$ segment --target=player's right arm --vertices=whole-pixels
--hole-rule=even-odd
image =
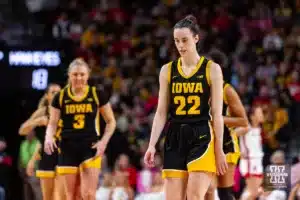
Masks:
[[[160,88],[159,89],[159,94],[157,110],[156,111],[153,122],[150,139],[149,146],[155,147],[155,146],[162,131],[165,125],[167,119],[167,115],[169,103],[169,92],[168,73],[169,67],[168,65],[164,65],[161,70],[160,72],[159,81]]]
[[[160,72],[159,79],[159,93],[158,104],[156,112],[154,118],[151,133],[150,140],[147,152],[146,153],[144,159],[145,164],[149,166],[153,166],[154,164],[155,146],[167,120],[167,115],[169,103],[169,84],[168,80],[169,72],[169,67],[168,65],[164,65],[161,70]]]
[[[227,127],[247,127],[249,123],[245,109],[241,101],[239,96],[235,90],[234,89],[234,88],[229,85],[226,85],[224,89],[224,91],[229,108],[230,114],[230,116],[224,116],[224,122]]]
[[[46,115],[45,117],[46,107],[42,107],[38,109],[29,117],[31,118],[28,119],[20,126],[19,131],[19,135],[23,135],[21,136],[27,135],[33,131],[37,126],[41,126],[44,125],[46,126],[48,121]]]
[[[61,106],[59,102],[60,93],[57,93],[54,97],[49,111],[50,115],[48,125],[46,130],[45,145],[45,149],[44,149],[47,154],[52,154],[50,153],[54,152],[54,147],[57,147],[55,143],[54,137],[57,130],[57,126],[60,119],[61,112],[60,110]]]

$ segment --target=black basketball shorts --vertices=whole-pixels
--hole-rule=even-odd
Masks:
[[[181,178],[187,176],[189,172],[201,171],[208,172],[216,173],[216,167],[214,149],[214,137],[211,125],[209,121],[203,121],[195,123],[178,123],[170,122],[169,127],[166,128],[166,136],[164,148],[163,175],[164,178],[170,177],[171,178]]]
[[[101,165],[101,158],[99,157],[95,158],[96,150],[91,147],[97,142],[97,139],[93,138],[81,138],[83,139],[75,138],[63,138],[60,143],[60,153],[58,156],[58,165],[57,170],[58,174],[73,174],[78,173],[80,169],[87,168],[96,168],[100,169]]]

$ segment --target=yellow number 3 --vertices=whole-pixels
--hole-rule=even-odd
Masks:
[[[200,105],[200,97],[198,96],[189,96],[186,98],[183,96],[176,96],[174,99],[174,103],[177,104],[178,104],[178,106],[176,110],[176,115],[199,115],[200,113],[199,107]],[[185,107],[187,103],[192,105],[186,112]]]
[[[76,129],[80,129],[84,128],[85,124],[85,115],[79,114],[75,115],[74,118],[75,122],[73,123],[73,127]]]

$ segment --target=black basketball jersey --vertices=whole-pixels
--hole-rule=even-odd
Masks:
[[[67,86],[58,93],[53,99],[52,106],[58,109],[60,109],[62,125],[61,132],[61,138],[97,138],[100,134],[100,118],[98,108],[108,102],[108,99],[100,98],[100,95],[104,96],[103,91],[102,93],[94,87],[87,86],[85,94],[80,98],[78,98],[72,94],[70,86]]]
[[[170,75],[169,79],[170,87],[170,108],[169,106],[170,120],[172,121],[176,121],[184,123],[195,122],[205,120],[211,120],[210,109],[210,98],[211,94],[210,89],[210,61],[204,57],[201,57],[194,71],[188,76],[183,73],[181,65],[181,60],[179,59],[170,63]]]

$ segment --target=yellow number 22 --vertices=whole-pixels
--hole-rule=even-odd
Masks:
[[[85,115],[81,114],[78,114],[74,116],[75,123],[74,121],[73,126],[75,129],[80,129],[84,128],[85,124]]]
[[[200,97],[198,96],[189,96],[186,98],[183,96],[175,96],[174,101],[174,103],[178,105],[177,109],[176,110],[176,115],[199,115],[200,113],[199,107],[200,105]],[[185,107],[187,103],[192,105],[186,112]]]

